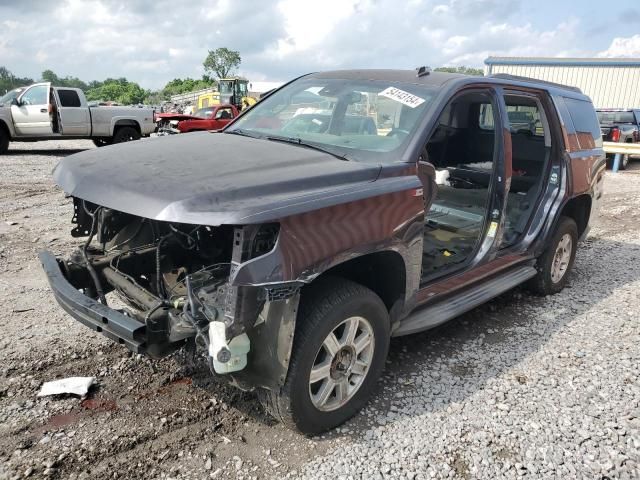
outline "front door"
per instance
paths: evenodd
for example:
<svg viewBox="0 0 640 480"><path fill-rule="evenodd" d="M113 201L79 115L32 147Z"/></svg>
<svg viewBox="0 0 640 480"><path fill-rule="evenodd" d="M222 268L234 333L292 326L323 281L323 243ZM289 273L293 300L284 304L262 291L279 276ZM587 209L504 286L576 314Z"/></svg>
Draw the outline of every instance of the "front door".
<svg viewBox="0 0 640 480"><path fill-rule="evenodd" d="M17 104L11 106L12 117L16 132L21 136L32 136L45 137L53 135L52 125L53 121L52 113L50 110L51 101L50 84L38 84L29 88L17 98Z"/></svg>
<svg viewBox="0 0 640 480"><path fill-rule="evenodd" d="M423 259L423 282L428 282L435 278L478 263L486 252L486 238L491 244L497 233L501 209L499 193L504 175L502 156L502 130L494 127L499 124L498 96L491 90L465 91L457 95L446 105L426 146L426 160L435 167L436 189L435 198L425 216Z"/></svg>

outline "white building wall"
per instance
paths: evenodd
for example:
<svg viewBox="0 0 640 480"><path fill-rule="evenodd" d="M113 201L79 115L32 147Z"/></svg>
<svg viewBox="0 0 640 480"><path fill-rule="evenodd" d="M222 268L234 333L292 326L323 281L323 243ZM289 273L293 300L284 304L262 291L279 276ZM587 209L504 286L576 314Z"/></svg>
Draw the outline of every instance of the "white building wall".
<svg viewBox="0 0 640 480"><path fill-rule="evenodd" d="M577 87L591 98L596 108L640 108L640 67L630 66L569 66L547 65L493 65L486 66L487 74L503 73L534 78Z"/></svg>

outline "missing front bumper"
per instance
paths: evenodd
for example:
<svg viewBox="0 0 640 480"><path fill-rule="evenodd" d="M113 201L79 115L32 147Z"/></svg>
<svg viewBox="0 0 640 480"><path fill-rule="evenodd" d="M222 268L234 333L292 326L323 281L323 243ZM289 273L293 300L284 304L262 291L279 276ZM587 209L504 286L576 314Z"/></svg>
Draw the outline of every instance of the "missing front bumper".
<svg viewBox="0 0 640 480"><path fill-rule="evenodd" d="M47 277L49 283L56 299L62 308L74 318L90 328L125 346L130 350L136 353L147 353L147 334L145 325L136 319L129 316L122 312L108 307L85 295L68 282L62 271L59 262L54 255L49 252L45 251L39 254L39 258Z"/></svg>

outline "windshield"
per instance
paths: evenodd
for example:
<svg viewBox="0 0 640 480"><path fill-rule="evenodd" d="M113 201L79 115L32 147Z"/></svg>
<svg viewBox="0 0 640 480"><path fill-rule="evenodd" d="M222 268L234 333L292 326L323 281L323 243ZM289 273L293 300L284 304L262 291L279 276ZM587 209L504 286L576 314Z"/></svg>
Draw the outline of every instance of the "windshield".
<svg viewBox="0 0 640 480"><path fill-rule="evenodd" d="M219 84L219 93L224 94L231 94L232 92L232 82L230 81L220 81Z"/></svg>
<svg viewBox="0 0 640 480"><path fill-rule="evenodd" d="M619 112L611 111L609 112L601 111L597 113L600 124L617 123L635 123L634 113L630 111L617 111Z"/></svg>
<svg viewBox="0 0 640 480"><path fill-rule="evenodd" d="M24 88L17 88L6 93L4 96L0 97L0 105L6 105L10 104L13 100L17 98L22 91L24 91Z"/></svg>
<svg viewBox="0 0 640 480"><path fill-rule="evenodd" d="M208 107L210 108L205 108L199 109L192 115L199 118L207 119L210 118L212 111L213 113L214 107Z"/></svg>
<svg viewBox="0 0 640 480"><path fill-rule="evenodd" d="M234 123L225 132L243 134L266 139L290 139L301 145L306 144L322 148L334 154L359 161L390 162L399 160L411 136L424 116L424 112L436 93L436 88L415 84L357 79L322 78L306 77L294 82L261 101Z"/></svg>

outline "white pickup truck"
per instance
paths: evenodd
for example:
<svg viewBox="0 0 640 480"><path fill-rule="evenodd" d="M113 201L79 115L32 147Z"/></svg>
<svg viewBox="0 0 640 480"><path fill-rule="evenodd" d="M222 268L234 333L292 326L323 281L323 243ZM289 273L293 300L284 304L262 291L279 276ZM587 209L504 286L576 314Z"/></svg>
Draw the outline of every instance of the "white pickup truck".
<svg viewBox="0 0 640 480"><path fill-rule="evenodd" d="M30 86L18 88L10 91L0 98L0 154L6 152L10 142L91 138L97 146L136 140L153 132L155 128L154 110L146 108L124 107L88 107L83 90L64 87L52 87L50 83L38 83Z"/></svg>

